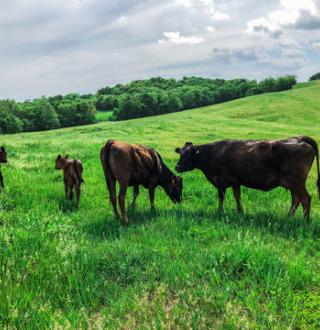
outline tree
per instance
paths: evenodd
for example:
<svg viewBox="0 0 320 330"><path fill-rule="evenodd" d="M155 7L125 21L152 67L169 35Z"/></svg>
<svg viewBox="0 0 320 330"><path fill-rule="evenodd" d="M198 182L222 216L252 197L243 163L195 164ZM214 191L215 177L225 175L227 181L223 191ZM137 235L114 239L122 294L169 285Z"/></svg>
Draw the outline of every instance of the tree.
<svg viewBox="0 0 320 330"><path fill-rule="evenodd" d="M19 107L15 101L9 100L0 100L0 133L6 134L7 133L14 133L21 132L23 129L23 125L22 121L15 115L20 111Z"/></svg>
<svg viewBox="0 0 320 330"><path fill-rule="evenodd" d="M291 89L296 83L297 82L295 76L289 75L288 76L280 77L276 80L276 85L275 89L278 91L287 90Z"/></svg>
<svg viewBox="0 0 320 330"><path fill-rule="evenodd" d="M270 77L263 80L259 83L259 88L264 92L271 92L276 91L276 80L274 78Z"/></svg>
<svg viewBox="0 0 320 330"><path fill-rule="evenodd" d="M23 122L24 130L26 131L45 130L52 129L60 127L60 123L55 109L46 97L42 97L42 98L24 102L21 105L22 110L20 114L20 117Z"/></svg>
<svg viewBox="0 0 320 330"><path fill-rule="evenodd" d="M317 73L313 75L309 78L309 81L320 80L320 72L318 73Z"/></svg>
<svg viewBox="0 0 320 330"><path fill-rule="evenodd" d="M100 111L112 111L116 106L117 108L117 99L115 96L111 95L99 95L96 100L95 105L97 110Z"/></svg>
<svg viewBox="0 0 320 330"><path fill-rule="evenodd" d="M39 121L39 128L42 130L48 130L58 128L60 127L60 122L57 114L53 107L50 103L47 103L42 109L40 114Z"/></svg>

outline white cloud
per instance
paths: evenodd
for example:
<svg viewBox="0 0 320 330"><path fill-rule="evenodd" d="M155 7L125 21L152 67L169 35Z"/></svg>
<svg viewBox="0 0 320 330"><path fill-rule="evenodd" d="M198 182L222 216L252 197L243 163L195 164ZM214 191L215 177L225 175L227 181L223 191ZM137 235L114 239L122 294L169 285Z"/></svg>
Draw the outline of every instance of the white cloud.
<svg viewBox="0 0 320 330"><path fill-rule="evenodd" d="M313 49L314 49L320 53L320 42L313 42L312 45Z"/></svg>
<svg viewBox="0 0 320 330"><path fill-rule="evenodd" d="M116 20L119 22L123 22L127 20L128 19L127 16L123 15L121 16Z"/></svg>
<svg viewBox="0 0 320 330"><path fill-rule="evenodd" d="M11 0L0 2L0 98L15 97L22 99L44 95L65 94L71 92L92 92L103 86L156 76L173 77L200 75L212 77L231 78L237 76L256 79L261 79L267 76L288 73L297 74L300 79L308 78L319 64L319 59L314 52L319 49L319 10L316 5L320 0L315 1L307 0L303 1L257 0L137 0L115 1L87 0L53 0L44 4L43 0ZM250 37L243 31L249 21L248 28L252 29Z"/></svg>
<svg viewBox="0 0 320 330"><path fill-rule="evenodd" d="M166 39L164 41L163 39L159 40L159 43L169 42L175 44L199 44L204 42L204 39L201 37L190 36L190 37L183 36L179 33L181 32L164 32L163 34Z"/></svg>
<svg viewBox="0 0 320 330"><path fill-rule="evenodd" d="M198 0L198 2L200 5L204 10L210 17L213 20L226 20L230 18L230 16L226 13L224 13L218 10L213 0Z"/></svg>
<svg viewBox="0 0 320 330"><path fill-rule="evenodd" d="M182 6L186 8L192 8L193 6L193 0L175 0L175 4L179 6Z"/></svg>
<svg viewBox="0 0 320 330"><path fill-rule="evenodd" d="M251 34L263 32L273 37L279 37L283 33L283 29L287 27L306 28L306 29L311 28L318 22L318 26L320 27L320 17L317 9L316 0L280 0L280 4L279 8L270 12L265 16L247 22L247 32Z"/></svg>
<svg viewBox="0 0 320 330"><path fill-rule="evenodd" d="M260 17L260 18L252 20L247 23L247 31L249 34L260 33L260 32L265 33L275 38L279 37L282 33L281 29L274 23L270 20L269 20L264 17Z"/></svg>

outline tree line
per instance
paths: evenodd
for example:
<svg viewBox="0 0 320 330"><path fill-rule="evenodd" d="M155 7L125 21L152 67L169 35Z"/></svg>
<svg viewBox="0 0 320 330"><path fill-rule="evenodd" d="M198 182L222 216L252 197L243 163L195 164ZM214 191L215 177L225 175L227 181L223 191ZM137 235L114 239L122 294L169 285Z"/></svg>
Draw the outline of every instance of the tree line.
<svg viewBox="0 0 320 330"><path fill-rule="evenodd" d="M236 79L231 80L190 77L185 77L180 80L159 78L152 78L148 80L134 81L126 85L117 85L113 88L107 87L98 90L96 94L96 108L100 111L113 111L111 120L120 120L136 118L180 111L228 101L244 97L263 93L287 90L292 88L296 83L296 78L290 75L279 78L268 78L258 82L256 80Z"/></svg>
<svg viewBox="0 0 320 330"><path fill-rule="evenodd" d="M313 75L309 78L309 81L320 80L320 72L317 73Z"/></svg>
<svg viewBox="0 0 320 330"><path fill-rule="evenodd" d="M12 100L0 100L0 133L11 133L47 130L63 127L67 127L92 123L95 121L96 108L93 100L84 98L77 94L71 94L64 96L44 97L19 103Z"/></svg>
<svg viewBox="0 0 320 330"><path fill-rule="evenodd" d="M96 111L112 111L111 120L122 120L175 112L223 102L257 94L291 89L296 82L296 77L289 75L278 78L268 78L259 82L255 80L237 79L230 80L193 77L185 77L179 80L173 79L165 79L160 77L143 80L134 81L128 84L118 84L113 87L105 87L100 89L94 94L88 94L82 95L78 94L58 95L50 97L43 97L22 102L17 102L13 100L0 100L0 133L10 133L36 131L88 124L95 122Z"/></svg>

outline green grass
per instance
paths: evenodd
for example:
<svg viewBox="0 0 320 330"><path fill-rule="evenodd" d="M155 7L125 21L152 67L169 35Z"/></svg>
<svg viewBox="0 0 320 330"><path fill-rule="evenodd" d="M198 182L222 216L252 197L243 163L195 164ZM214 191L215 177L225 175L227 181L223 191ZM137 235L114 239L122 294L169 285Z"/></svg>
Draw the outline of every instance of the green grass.
<svg viewBox="0 0 320 330"><path fill-rule="evenodd" d="M101 111L97 111L96 116L96 121L99 122L108 121L110 118L112 114L112 111L105 112Z"/></svg>
<svg viewBox="0 0 320 330"><path fill-rule="evenodd" d="M280 329L320 329L320 204L315 189L316 171L313 166L308 182L308 188L313 197L312 222L308 223L303 219L301 209L293 219L285 218L290 204L290 194L281 188L267 193L243 188L244 215L237 215L231 192L227 195L224 215L217 215L217 193L199 171L184 173L184 200L181 206L173 205L160 188L156 194L156 211L150 211L147 193L142 189L136 210L129 210L130 227L124 228L114 220L109 203L98 152L105 141L111 138L147 144L156 148L172 169L178 159L173 150L187 141L199 143L225 138L258 138L273 139L299 135L310 135L320 142L320 83L304 84L291 91L250 97L223 104L168 115L121 122L106 122L88 126L35 133L1 136L0 143L7 147L9 163L2 167L6 186L5 192L0 194L0 328L34 329L55 328L108 328L145 329L149 328ZM79 210L65 203L61 171L54 171L54 159L58 153L67 153L84 161L84 183Z"/></svg>

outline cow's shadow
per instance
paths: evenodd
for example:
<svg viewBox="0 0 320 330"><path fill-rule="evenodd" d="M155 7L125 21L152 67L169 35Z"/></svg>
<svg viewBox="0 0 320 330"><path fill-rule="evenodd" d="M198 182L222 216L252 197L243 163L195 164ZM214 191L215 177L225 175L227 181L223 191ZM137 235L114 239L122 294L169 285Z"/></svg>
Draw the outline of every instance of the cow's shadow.
<svg viewBox="0 0 320 330"><path fill-rule="evenodd" d="M78 209L77 205L75 200L68 200L65 198L59 198L58 202L59 208L60 211L64 213L69 213L77 211Z"/></svg>
<svg viewBox="0 0 320 330"><path fill-rule="evenodd" d="M233 212L228 212L215 219L218 221L227 222L233 226L245 228L253 228L261 232L265 232L275 236L279 236L285 239L298 238L308 238L317 239L320 234L320 224L316 216L312 217L308 220L302 216L298 215L293 217L289 217L286 215L280 215L270 212L265 211L255 212L254 214L248 213L244 213L240 214L235 211Z"/></svg>
<svg viewBox="0 0 320 330"><path fill-rule="evenodd" d="M83 229L91 239L98 240L105 240L112 241L120 238L122 231L127 228L122 226L119 220L109 216L107 217L102 217L96 218L92 221L87 222L82 225Z"/></svg>
<svg viewBox="0 0 320 330"><path fill-rule="evenodd" d="M263 211L252 214L248 212L240 213L233 210L227 210L222 213L210 208L206 209L187 209L183 207L164 209L157 208L153 209L147 208L128 208L127 213L129 221L128 226L121 226L121 219L115 219L113 215L108 212L108 215L96 219L92 222L86 223L84 230L94 239L104 239L111 240L119 238L122 231L129 227L144 225L149 225L156 221L162 221L163 218L169 219L173 219L178 222L181 222L182 226L186 229L195 222L200 224L205 222L207 225L219 223L223 223L236 228L251 228L257 231L281 237L285 239L300 238L308 238L317 239L320 235L320 222L316 220L316 216L309 221L302 216L288 217L285 215L280 215L270 212Z"/></svg>

